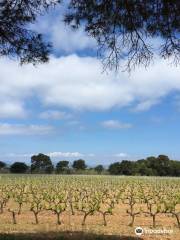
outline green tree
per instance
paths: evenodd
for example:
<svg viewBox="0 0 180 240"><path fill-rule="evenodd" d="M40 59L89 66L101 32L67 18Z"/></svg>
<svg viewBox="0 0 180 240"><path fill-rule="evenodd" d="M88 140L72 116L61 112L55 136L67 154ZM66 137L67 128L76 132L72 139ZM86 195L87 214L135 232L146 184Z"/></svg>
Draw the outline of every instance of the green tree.
<svg viewBox="0 0 180 240"><path fill-rule="evenodd" d="M26 173L28 169L28 167L25 163L21 162L16 162L12 164L10 168L10 172L13 173Z"/></svg>
<svg viewBox="0 0 180 240"><path fill-rule="evenodd" d="M158 175L157 168L157 164L158 166L157 162L157 158L153 156L151 156L146 159L147 164L146 162L148 168L151 168L153 172L153 175L156 176Z"/></svg>
<svg viewBox="0 0 180 240"><path fill-rule="evenodd" d="M159 155L157 158L158 165L157 169L158 175L162 176L166 176L169 175L170 161L169 157L165 155Z"/></svg>
<svg viewBox="0 0 180 240"><path fill-rule="evenodd" d="M113 163L110 165L108 170L110 174L119 175L133 175L154 176L180 176L180 161L178 161L170 160L168 156L164 155L160 155L157 157L151 156L145 159L141 159L136 161L131 161L123 160L121 163L117 162Z"/></svg>
<svg viewBox="0 0 180 240"><path fill-rule="evenodd" d="M101 165L98 165L94 168L95 172L96 170L98 174L101 174L104 170L104 166L100 164Z"/></svg>
<svg viewBox="0 0 180 240"><path fill-rule="evenodd" d="M87 167L85 161L86 160L80 159L79 160L75 160L73 163L72 167L76 170L85 170Z"/></svg>
<svg viewBox="0 0 180 240"><path fill-rule="evenodd" d="M31 173L52 173L53 171L53 165L51 160L49 156L48 156L44 154L40 153L37 155L33 155L31 158Z"/></svg>
<svg viewBox="0 0 180 240"><path fill-rule="evenodd" d="M151 168L153 170L154 174L155 175L164 176L169 175L170 160L169 160L168 156L164 155L160 155L156 158L157 157L148 157L147 160L147 166Z"/></svg>
<svg viewBox="0 0 180 240"><path fill-rule="evenodd" d="M110 174L115 175L119 175L121 173L121 169L120 164L119 162L115 162L115 163L110 164L108 170Z"/></svg>
<svg viewBox="0 0 180 240"><path fill-rule="evenodd" d="M145 164L139 164L138 167L138 171L139 175L144 176L153 176L154 174L152 169L147 167L147 165Z"/></svg>
<svg viewBox="0 0 180 240"><path fill-rule="evenodd" d="M147 160L143 159L139 159L141 160L137 160L136 163L136 171L138 175L146 176L150 176L154 175L153 172L153 171L149 166L148 168Z"/></svg>
<svg viewBox="0 0 180 240"><path fill-rule="evenodd" d="M6 168L6 163L5 163L2 161L0 161L0 170L4 168L5 166Z"/></svg>
<svg viewBox="0 0 180 240"><path fill-rule="evenodd" d="M63 160L64 161L59 161L56 166L56 172L59 173L67 173L69 169L69 161Z"/></svg>
<svg viewBox="0 0 180 240"><path fill-rule="evenodd" d="M136 173L136 163L131 161L125 160L123 160L120 164L120 169L121 169L120 173L124 175L135 175Z"/></svg>
<svg viewBox="0 0 180 240"><path fill-rule="evenodd" d="M169 164L170 164L169 169L169 175L172 176L180 177L180 161L177 161L171 160Z"/></svg>

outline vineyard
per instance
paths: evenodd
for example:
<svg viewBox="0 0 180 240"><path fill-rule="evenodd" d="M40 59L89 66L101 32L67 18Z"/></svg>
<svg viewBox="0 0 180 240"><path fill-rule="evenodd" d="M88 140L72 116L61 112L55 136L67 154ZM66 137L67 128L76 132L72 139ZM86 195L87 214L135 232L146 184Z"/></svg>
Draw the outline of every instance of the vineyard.
<svg viewBox="0 0 180 240"><path fill-rule="evenodd" d="M100 233L112 235L136 236L133 230L138 226L149 229L169 229L173 230L173 235L165 235L162 239L180 239L180 178L157 178L135 177L90 176L67 176L19 175L0 175L0 233L15 232L68 231L80 231ZM161 239L162 235L157 236L140 236L144 239Z"/></svg>

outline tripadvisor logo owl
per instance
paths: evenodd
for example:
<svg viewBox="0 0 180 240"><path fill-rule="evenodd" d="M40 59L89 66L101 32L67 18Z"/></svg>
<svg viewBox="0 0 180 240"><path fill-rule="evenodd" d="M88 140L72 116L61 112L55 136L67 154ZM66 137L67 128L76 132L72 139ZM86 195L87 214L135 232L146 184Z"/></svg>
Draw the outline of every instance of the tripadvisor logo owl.
<svg viewBox="0 0 180 240"><path fill-rule="evenodd" d="M135 234L139 236L143 234L143 228L139 227L136 227L135 230Z"/></svg>

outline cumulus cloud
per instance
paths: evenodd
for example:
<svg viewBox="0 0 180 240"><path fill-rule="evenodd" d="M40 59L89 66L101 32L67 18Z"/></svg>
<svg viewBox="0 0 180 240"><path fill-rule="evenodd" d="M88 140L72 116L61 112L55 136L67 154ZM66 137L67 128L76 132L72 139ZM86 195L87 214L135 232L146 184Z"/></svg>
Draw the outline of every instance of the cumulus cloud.
<svg viewBox="0 0 180 240"><path fill-rule="evenodd" d="M0 123L0 135L42 135L51 133L53 131L53 127L52 126L40 125L30 125L18 124Z"/></svg>
<svg viewBox="0 0 180 240"><path fill-rule="evenodd" d="M31 27L35 30L42 33L44 35L45 35L52 44L53 45L53 49L55 49L56 54L58 53L62 53L69 54L80 51L90 49L92 50L96 45L96 41L85 32L83 26L81 26L77 29L72 29L71 27L64 23L63 18L64 13L65 15L66 3L62 3L61 6L51 13L39 18L38 22L34 25Z"/></svg>
<svg viewBox="0 0 180 240"><path fill-rule="evenodd" d="M103 121L101 124L104 128L111 129L122 129L131 128L132 126L132 124L127 123L123 123L117 120L105 120L107 121Z"/></svg>
<svg viewBox="0 0 180 240"><path fill-rule="evenodd" d="M50 30L49 35L51 43L52 41L53 46L56 50L56 52L65 52L67 55L76 51L80 51L93 48L95 45L95 40L89 37L84 31L82 27L76 30L72 30L69 26L63 24L63 22L59 19L57 19L55 24L50 23L52 22L47 23L47 26L45 27L45 31Z"/></svg>
<svg viewBox="0 0 180 240"><path fill-rule="evenodd" d="M44 153L47 155L51 157L52 158L77 158L86 157L84 156L89 157L93 157L96 155L91 153L89 154L85 154L78 152L50 152L48 153ZM14 157L29 158L34 155L36 155L39 153L10 153L6 154L6 158L7 156L10 157Z"/></svg>
<svg viewBox="0 0 180 240"><path fill-rule="evenodd" d="M22 118L26 116L27 115L25 111L22 103L18 102L8 102L8 100L7 98L5 102L2 101L0 104L0 118Z"/></svg>
<svg viewBox="0 0 180 240"><path fill-rule="evenodd" d="M69 158L73 157L77 158L85 156L84 155L84 154L77 152L51 152L46 154L49 155L51 157L56 157L54 158L59 157L65 157Z"/></svg>
<svg viewBox="0 0 180 240"><path fill-rule="evenodd" d="M27 114L26 103L35 96L42 106L46 106L50 109L51 106L59 108L64 107L75 110L88 110L99 111L108 110L112 108L117 108L126 107L135 109L137 111L141 111L149 109L154 105L160 103L162 98L166 96L173 91L180 91L180 83L179 79L180 73L180 69L173 66L167 65L166 61L160 60L147 69L139 68L129 76L125 73L120 72L118 73L111 72L102 74L101 64L96 58L90 57L80 57L76 55L69 55L71 56L57 58L51 56L50 63L37 66L28 65L20 66L15 62L1 57L0 62L1 75L0 80L0 111L1 115L14 117ZM44 117L55 117L62 114L52 111L48 113L43 113ZM11 106L16 103L16 107L2 107L6 102ZM11 74L8 72L11 68Z"/></svg>

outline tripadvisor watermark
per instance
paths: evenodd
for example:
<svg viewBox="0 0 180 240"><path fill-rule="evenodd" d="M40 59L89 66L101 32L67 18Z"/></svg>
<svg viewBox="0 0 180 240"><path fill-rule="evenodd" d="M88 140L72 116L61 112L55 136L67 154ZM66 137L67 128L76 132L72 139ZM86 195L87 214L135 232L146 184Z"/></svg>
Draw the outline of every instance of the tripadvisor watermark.
<svg viewBox="0 0 180 240"><path fill-rule="evenodd" d="M157 234L155 235L159 234L163 235L164 234L173 234L173 229L164 229L166 228L160 229L152 229L148 228L136 227L135 230L135 234L138 236L140 236L144 234L144 235L148 234L146 235Z"/></svg>

